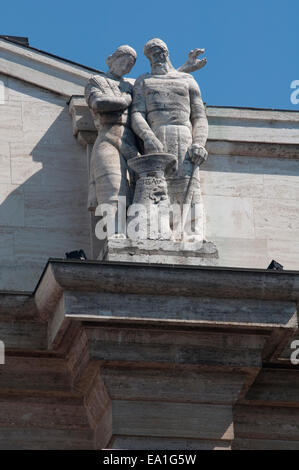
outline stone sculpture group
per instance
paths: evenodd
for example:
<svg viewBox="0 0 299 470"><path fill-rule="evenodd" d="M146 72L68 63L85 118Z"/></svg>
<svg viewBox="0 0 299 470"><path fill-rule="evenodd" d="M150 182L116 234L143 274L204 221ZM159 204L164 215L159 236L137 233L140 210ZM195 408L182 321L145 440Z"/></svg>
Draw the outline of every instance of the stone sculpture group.
<svg viewBox="0 0 299 470"><path fill-rule="evenodd" d="M186 235L188 240L204 240L204 216L200 189L199 166L207 159L206 143L208 135L208 123L198 84L189 73L204 67L207 59L196 59L205 50L195 49L190 52L187 62L177 70L171 65L167 45L160 39L155 38L145 43L144 52L150 63L151 72L140 76L136 81L123 77L130 72L136 61L136 51L128 45L121 46L106 60L109 70L106 74L92 76L85 87L85 97L93 117L98 134L91 156L88 208L94 210L104 204L108 204L114 209L116 224L114 232L107 235L119 237L126 236L126 220L117 216L120 199L125 200L128 207L133 203L161 210L176 206L183 212L183 205L189 209L182 216L180 230L176 232L173 219L169 218L169 233L162 236L174 239L181 239ZM141 238L150 238L148 230L139 233ZM186 224L186 213L192 223ZM156 233L153 238L161 238L161 233Z"/></svg>

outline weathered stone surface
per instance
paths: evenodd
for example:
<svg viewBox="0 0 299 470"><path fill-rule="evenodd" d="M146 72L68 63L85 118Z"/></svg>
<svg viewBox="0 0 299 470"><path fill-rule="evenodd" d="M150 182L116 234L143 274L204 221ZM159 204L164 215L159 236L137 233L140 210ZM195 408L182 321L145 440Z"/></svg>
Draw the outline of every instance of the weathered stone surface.
<svg viewBox="0 0 299 470"><path fill-rule="evenodd" d="M27 227L48 228L68 227L69 228L73 227L77 232L78 215L75 208L82 209L82 215L79 216L82 222L81 230L83 229L84 234L88 233L88 222L87 215L83 211L85 206L83 197L87 194L84 189L73 192L63 188L55 189L56 198L53 197L53 189L49 188L44 190L41 195L39 187L32 186L27 186L24 191L25 203L25 224Z"/></svg>
<svg viewBox="0 0 299 470"><path fill-rule="evenodd" d="M64 359L60 359L45 357L28 357L6 356L5 367L1 367L0 382L0 390L12 390L21 392L23 390L31 390L33 394L39 391L48 392L62 392L69 393L71 382L71 377L70 372Z"/></svg>
<svg viewBox="0 0 299 470"><path fill-rule="evenodd" d="M247 141L282 143L290 143L299 144L298 132L299 124L298 113L294 113L289 111L280 111L248 109L239 109L229 108L223 109L217 106L209 108L209 138L216 138L226 140ZM225 127L223 125L225 120Z"/></svg>
<svg viewBox="0 0 299 470"><path fill-rule="evenodd" d="M166 174L167 187L170 204L174 204L190 206L190 212L192 205L200 207L201 214L194 219L194 223L198 240L205 240L204 220L199 178L199 165L208 158L205 148L208 135L208 123L199 88L195 80L188 74L176 71L170 62L167 46L162 40L155 38L146 43L144 47L144 53L151 63L151 73L141 75L134 84L132 110L132 128L143 143L145 155L155 153L165 152L174 156L176 160L176 166ZM182 227L183 233L190 237L190 231L183 216Z"/></svg>
<svg viewBox="0 0 299 470"><path fill-rule="evenodd" d="M44 282L39 284L36 294L37 298L41 297L40 309L46 309L56 291L72 290L122 293L126 294L133 293L155 295L168 295L199 296L217 298L233 298L263 300L277 300L298 301L299 293L299 281L297 272L288 272L232 268L151 265L124 263L55 260L51 260L45 271Z"/></svg>
<svg viewBox="0 0 299 470"><path fill-rule="evenodd" d="M90 248L88 236L88 230L81 227L81 231L78 227L75 231L59 230L55 229L55 227L45 227L41 228L35 227L25 227L27 228L17 229L14 232L14 237L15 243L14 250L17 265L37 263L41 264L45 264L49 258L54 257L62 258L71 247L80 246L85 252L88 257ZM39 242L37 246L36 242L36 238L38 238ZM84 235L86 239L84 240Z"/></svg>
<svg viewBox="0 0 299 470"><path fill-rule="evenodd" d="M71 115L72 119L73 135L77 136L79 132L88 132L92 133L92 132L96 133L96 128L91 113L88 108L85 98L79 95L77 96L72 96L72 97L69 103L69 111Z"/></svg>
<svg viewBox="0 0 299 470"><path fill-rule="evenodd" d="M234 421L235 435L237 439L241 438L252 439L267 439L287 441L298 441L294 443L294 448L298 448L299 434L299 422L298 418L299 412L299 408L287 407L259 406L237 405L234 409Z"/></svg>
<svg viewBox="0 0 299 470"><path fill-rule="evenodd" d="M226 238L238 238L255 239L255 230L253 220L253 204L251 198L242 198L222 196L208 196L203 196L206 209L207 227L207 237L212 239L216 236Z"/></svg>
<svg viewBox="0 0 299 470"><path fill-rule="evenodd" d="M211 132L207 148L211 156L201 167L201 188L206 198L210 199L208 231L221 231L214 240L219 250L219 263L231 268L194 267L90 262L50 262L33 297L25 293L34 289L48 256L63 257L65 251L82 247L88 253L90 218L85 218L86 182L94 133L88 107L75 103L73 118L77 137L86 147L86 154L73 136L66 103L71 94L81 94L92 71L0 39L0 58L2 110L0 137L0 256L0 289L23 291L19 294L5 293L0 294L0 340L6 343L6 361L0 370L0 393L1 411L0 448L64 449L113 448L229 448L298 449L298 370L290 361L290 341L298 338L297 306L299 295L299 281L297 272L231 269L233 266L266 268L273 257L288 269L298 270L297 185L299 149L298 138L298 113L207 107ZM151 259L160 263L167 259L158 254Z"/></svg>
<svg viewBox="0 0 299 470"><path fill-rule="evenodd" d="M11 227L20 227L24 226L24 193L23 189L16 185L8 184L0 184L0 218L2 226Z"/></svg>
<svg viewBox="0 0 299 470"><path fill-rule="evenodd" d="M299 214L298 201L294 200L288 200L288 201L277 199L253 199L254 209L254 215L256 235L260 238L273 238L273 234L275 233L279 234L279 238L285 240L293 240L295 236L298 240L299 232Z"/></svg>
<svg viewBox="0 0 299 470"><path fill-rule="evenodd" d="M183 438L194 437L192 438L218 439L229 440L233 438L233 428L231 407L219 405L201 405L178 403L168 403L116 400L113 404L113 429L116 434L144 436L178 437ZM182 419L186 425L182 427Z"/></svg>
<svg viewBox="0 0 299 470"><path fill-rule="evenodd" d="M2 393L0 407L1 411L0 426L7 427L17 426L27 428L43 428L46 421L51 429L89 429L88 421L84 407L82 405L81 400L75 397L64 397L46 396L38 400L28 394L17 394L14 396L6 396ZM19 413L14 413L17 406Z"/></svg>
<svg viewBox="0 0 299 470"><path fill-rule="evenodd" d="M101 374L112 399L120 400L124 399L138 401L142 399L152 401L156 400L174 402L197 403L213 403L217 404L230 403L235 403L242 389L244 382L245 374L240 372L232 375L230 372L211 371L200 369L189 370L183 369L170 369L146 368L142 367L136 368L120 367L122 368L110 367L101 367Z"/></svg>
<svg viewBox="0 0 299 470"><path fill-rule="evenodd" d="M9 144L6 142L1 142L0 145L0 183L10 183L11 181L10 155Z"/></svg>
<svg viewBox="0 0 299 470"><path fill-rule="evenodd" d="M226 441L222 440L218 441L194 439L163 438L162 437L156 438L149 436L141 437L143 436L124 436L114 435L109 445L109 449L144 450L175 450L179 449L192 450L230 450L231 446L230 441Z"/></svg>
<svg viewBox="0 0 299 470"><path fill-rule="evenodd" d="M243 156L245 157L269 159L278 158L286 160L298 160L299 156L299 145L297 144L286 143L256 142L249 140L247 141L221 140L219 135L219 138L212 139L208 139L207 148L210 154L216 155ZM209 107L207 107L207 115L209 118ZM251 139L249 135L247 139Z"/></svg>
<svg viewBox="0 0 299 470"><path fill-rule="evenodd" d="M92 430L80 429L56 429L58 428L51 429L44 427L35 427L33 428L17 426L19 427L5 427L1 426L0 441L0 449L3 450L90 450L94 448L93 442L94 436Z"/></svg>
<svg viewBox="0 0 299 470"><path fill-rule="evenodd" d="M196 296L192 297L187 297L180 295L175 296L163 295L151 295L107 293L88 293L77 291L67 291L64 295L64 309L65 315L78 320L91 317L95 320L104 321L108 319L132 321L137 320L147 322L153 321L179 322L183 325L207 323L221 325L219 324L242 325L255 324L258 328L273 326L297 327L297 308L295 302L263 301L240 299L216 299Z"/></svg>
<svg viewBox="0 0 299 470"><path fill-rule="evenodd" d="M218 249L219 255L218 266L229 267L236 267L253 266L263 269L267 267L272 259L277 259L277 254L276 256L272 256L272 252L268 250L267 239L257 239L241 238L219 237L215 236L213 239ZM279 255L278 259L282 259Z"/></svg>
<svg viewBox="0 0 299 470"><path fill-rule="evenodd" d="M5 344L5 347L11 349L21 349L42 350L47 348L47 329L45 324L36 323L32 322L25 321L12 324L8 322L0 322L0 337Z"/></svg>
<svg viewBox="0 0 299 470"><path fill-rule="evenodd" d="M299 441L288 440L268 439L251 439L239 438L234 440L232 448L234 450L279 450L277 451L286 450L299 450Z"/></svg>
<svg viewBox="0 0 299 470"><path fill-rule="evenodd" d="M220 140L221 134L217 135L217 139L212 138L208 141L209 159L201 166L201 178L202 190L209 206L207 226L208 233L217 233L213 238L217 246L217 239L221 244L219 265L226 266L266 267L272 259L280 258L286 269L298 269L298 257L288 254L293 252L293 245L296 253L297 238L292 230L278 240L273 239L273 234L277 235L277 228L271 217L273 196L280 199L279 205L286 214L291 200L296 200L296 180L298 172L298 144L290 143L279 143L279 137L270 122L297 122L297 113L289 113L285 111L269 111L231 108L219 108L207 107L207 119L221 119L223 123L232 116L239 128L243 125L249 126L253 115L263 128L270 126L274 133L272 137L258 142L254 142L254 135L248 134L242 142L234 140L228 141ZM261 231L258 211L256 212L255 200L260 200L264 208L265 217L270 216L268 223L269 229ZM227 215L220 227L225 235L220 236L217 232L218 218L222 216L223 210L218 211L215 196L221 196L220 201L221 207ZM226 227L228 221L240 219L238 225L231 224ZM277 244L277 252L271 248L272 244ZM241 232L241 237L236 237L237 231ZM209 196L213 197L209 204ZM85 107L85 114L89 111ZM234 203L235 198L240 200ZM213 126L212 120L209 126ZM237 207L235 212L235 203Z"/></svg>
<svg viewBox="0 0 299 470"><path fill-rule="evenodd" d="M244 397L244 403L255 405L289 406L298 407L299 403L299 396L298 392L299 386L299 370L294 368L292 369L263 369L257 377L251 388Z"/></svg>
<svg viewBox="0 0 299 470"><path fill-rule="evenodd" d="M119 239L111 238L106 240L102 251L99 256L99 259L110 261L137 262L142 263L175 264L213 266L217 265L218 253L216 246L210 242L185 242L165 240L145 240Z"/></svg>
<svg viewBox="0 0 299 470"><path fill-rule="evenodd" d="M1 141L8 142L6 141L13 140L23 134L22 133L22 107L18 102L13 104L1 104L0 125L0 137Z"/></svg>
<svg viewBox="0 0 299 470"><path fill-rule="evenodd" d="M1 126L3 134L0 147L0 229L2 264L0 271L0 289L32 292L41 274L45 263L50 256L63 257L65 252L82 247L90 258L90 229L88 215L85 211L87 192L86 184L87 176L87 167L83 149L75 140L72 135L65 97L27 83L19 78L8 77L5 81L5 104L1 104L3 122Z"/></svg>
<svg viewBox="0 0 299 470"><path fill-rule="evenodd" d="M223 157L210 156L209 161L202 167L201 176L202 191L203 195L234 197L240 198L253 197L263 197L264 181L264 175L260 174L250 173L245 172L245 165L253 167L253 163L244 161L243 165L240 164L240 158L236 157ZM242 160L246 160L244 156Z"/></svg>
<svg viewBox="0 0 299 470"><path fill-rule="evenodd" d="M0 316L1 320L8 321L16 320L20 321L27 320L32 320L36 319L38 315L36 307L33 296L29 293L8 292L5 293L1 292L0 295L1 300L0 305Z"/></svg>
<svg viewBox="0 0 299 470"><path fill-rule="evenodd" d="M244 156L273 158L298 159L299 155L299 145L289 140L285 143L281 142L276 130L271 126L271 122L284 122L289 120L295 127L298 120L298 113L294 112L283 111L250 109L246 108L219 107L207 106L205 106L210 128L213 129L213 135L209 135L207 146L210 155L227 155ZM243 130L243 126L250 127L253 112L260 123L261 128L268 128L269 138L264 137L256 141L255 137L249 132L243 133L238 140L235 133L228 135L228 139L223 138L222 127L226 123L226 119L230 119L230 114L234 116L235 127L231 128L233 133L237 128L241 133ZM79 130L83 130L94 131L94 126L88 108L84 103L83 97L79 95L73 97L71 101L71 108L77 109L74 128L75 136ZM222 126L215 126L214 124L217 119L222 123Z"/></svg>
<svg viewBox="0 0 299 470"><path fill-rule="evenodd" d="M214 268L106 264L97 262L67 262L51 261L34 296L3 294L0 309L1 327L0 336L7 345L7 362L0 376L0 393L3 410L0 421L1 431L9 429L6 438L0 438L0 448L61 448L64 432L69 431L64 448L94 448L171 449L178 445L188 449L215 449L246 448L256 441L260 449L286 441L286 426L292 426L291 437L296 447L295 417L286 410L293 408L297 414L296 372L262 369L263 353L268 350L268 360L280 346L280 342L297 328L296 304L299 294L295 273L233 270ZM282 392L284 382L293 384L286 395ZM214 299L206 299L209 284ZM97 313L102 310L104 316L98 324ZM25 430L23 440L18 433L19 429ZM247 411L256 417L247 420ZM277 301L277 290L284 300ZM45 442L45 431L49 436Z"/></svg>
<svg viewBox="0 0 299 470"><path fill-rule="evenodd" d="M9 229L1 228L0 231L0 255L2 262L2 264L6 265L10 263L14 256L14 231L13 229Z"/></svg>
<svg viewBox="0 0 299 470"><path fill-rule="evenodd" d="M29 262L24 265L16 265L15 257L13 257L9 263L0 266L0 276L1 290L5 291L26 292L32 292L33 286L36 286L42 272L44 268L44 262L40 262L36 263L32 262Z"/></svg>
<svg viewBox="0 0 299 470"><path fill-rule="evenodd" d="M25 81L56 93L59 93L65 96L70 96L74 94L83 94L84 86L86 81L90 75L90 71L84 67L66 62L62 60L37 51L31 50L11 42L0 39L0 51L1 55L0 62L0 68L1 72L10 76L18 78L21 77Z"/></svg>
<svg viewBox="0 0 299 470"><path fill-rule="evenodd" d="M0 98L1 104L5 104L8 100L8 90L7 86L8 82L8 78L7 76L0 73Z"/></svg>
<svg viewBox="0 0 299 470"><path fill-rule="evenodd" d="M191 335L172 335L152 332L148 333L144 331L140 330L136 332L128 330L123 332L123 336L128 335L128 339L124 338L121 342L117 341L116 337L119 333L115 330L106 330L103 332L104 338L99 332L95 332L90 337L90 355L93 360L106 361L118 363L122 361L142 364L143 363L162 365L170 364L189 366L199 365L232 367L251 367L253 368L261 366L261 350L264 344L264 338L261 337L253 344L256 338L251 338L243 337L243 347L239 344L234 344L230 347L221 345L227 340L238 341L237 338L223 336L219 338L215 335L209 338L202 337L199 333L190 338ZM217 348L210 344L205 344L213 341L221 341ZM135 334L136 338L132 341L129 336ZM190 340L194 341L198 344L189 344ZM175 340L176 344L171 343ZM239 351L238 355L235 350Z"/></svg>
<svg viewBox="0 0 299 470"><path fill-rule="evenodd" d="M298 182L297 177L294 170L294 174L286 175L281 174L269 175L264 175L264 197L268 198L291 200L299 200L299 195ZM299 164L298 169L299 171Z"/></svg>
<svg viewBox="0 0 299 470"><path fill-rule="evenodd" d="M130 72L136 60L136 52L130 46L121 46L106 59L110 71L105 75L95 75L90 78L85 88L85 97L91 112L98 135L93 147L90 163L88 210L95 210L98 205L108 203L112 205L116 204L119 196L130 198L129 184L127 176L127 160L139 154L136 144L134 135L130 127L130 119L129 110L132 100L132 85L129 80L121 78ZM116 233L123 233L124 227L119 227Z"/></svg>

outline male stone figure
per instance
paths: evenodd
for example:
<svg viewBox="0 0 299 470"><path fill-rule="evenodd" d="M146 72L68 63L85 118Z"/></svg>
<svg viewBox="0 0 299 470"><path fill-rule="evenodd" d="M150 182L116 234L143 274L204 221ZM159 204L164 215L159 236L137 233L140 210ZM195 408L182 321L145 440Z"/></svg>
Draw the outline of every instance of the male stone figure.
<svg viewBox="0 0 299 470"><path fill-rule="evenodd" d="M144 48L144 53L150 62L152 72L141 76L136 80L133 91L132 118L132 126L135 132L143 141L145 154L160 152L172 153L176 158L177 162L175 171L167 176L168 191L171 204L178 203L181 207L186 201L191 192L191 197L188 202L193 206L202 207L199 176L199 165L208 157L205 148L208 132L208 124L200 90L195 80L189 74L175 70L171 64L168 55L168 48L162 40L156 38L147 42ZM204 236L202 228L195 227L202 241ZM203 214L198 218L203 219ZM203 220L198 222L202 224Z"/></svg>
<svg viewBox="0 0 299 470"><path fill-rule="evenodd" d="M138 155L134 134L130 126L130 114L129 110L132 100L132 90L133 86L130 80L122 77L130 72L136 61L136 51L129 46L121 46L111 55L107 58L106 62L110 71L105 75L95 75L90 78L85 89L85 96L98 132L98 136L93 147L90 165L90 176L88 208L93 211L99 204L109 204L117 211L119 197L124 196L129 204L130 190L128 180L128 173L127 160ZM125 226L116 228L117 233L125 233Z"/></svg>

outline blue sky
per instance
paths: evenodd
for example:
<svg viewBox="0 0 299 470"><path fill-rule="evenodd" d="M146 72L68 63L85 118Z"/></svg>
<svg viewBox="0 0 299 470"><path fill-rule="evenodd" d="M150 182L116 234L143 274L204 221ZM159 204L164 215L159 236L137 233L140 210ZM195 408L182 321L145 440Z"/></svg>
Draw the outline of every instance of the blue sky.
<svg viewBox="0 0 299 470"><path fill-rule="evenodd" d="M173 65L178 66L185 62L189 50L196 47L206 48L207 66L194 74L201 88L204 101L211 105L239 106L290 109L299 111L299 106L290 102L290 85L293 80L299 80L299 0L102 0L38 0L15 0L1 4L0 34L27 36L32 46L97 69L106 70L105 58L119 45L128 44L135 48L138 54L137 62L130 75L135 77L149 70L149 64L142 52L144 42L153 37L159 37L167 43Z"/></svg>

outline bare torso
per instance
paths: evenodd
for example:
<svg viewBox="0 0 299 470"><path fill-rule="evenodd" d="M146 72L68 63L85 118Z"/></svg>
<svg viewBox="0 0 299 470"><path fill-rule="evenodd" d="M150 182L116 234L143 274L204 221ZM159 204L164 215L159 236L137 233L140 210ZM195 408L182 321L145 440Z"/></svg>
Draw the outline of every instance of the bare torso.
<svg viewBox="0 0 299 470"><path fill-rule="evenodd" d="M191 129L190 114L189 80L186 74L175 72L164 75L154 75L144 78L144 91L147 115L147 120L151 128L163 125L176 125L185 126Z"/></svg>

